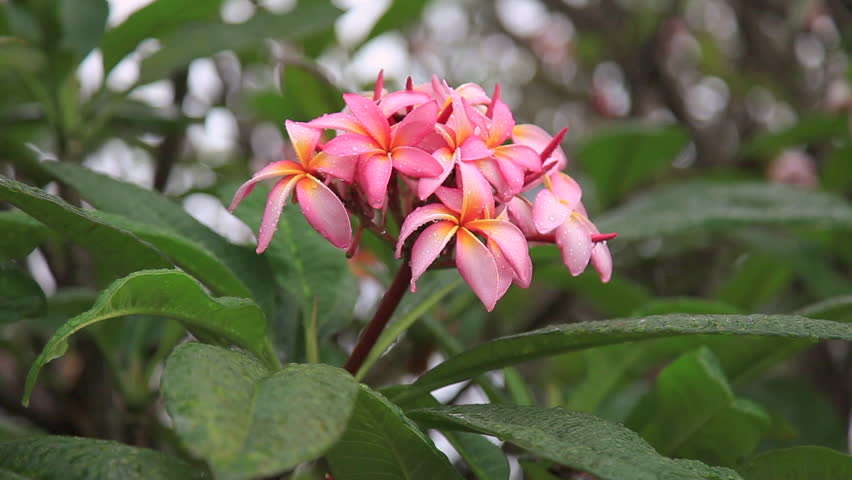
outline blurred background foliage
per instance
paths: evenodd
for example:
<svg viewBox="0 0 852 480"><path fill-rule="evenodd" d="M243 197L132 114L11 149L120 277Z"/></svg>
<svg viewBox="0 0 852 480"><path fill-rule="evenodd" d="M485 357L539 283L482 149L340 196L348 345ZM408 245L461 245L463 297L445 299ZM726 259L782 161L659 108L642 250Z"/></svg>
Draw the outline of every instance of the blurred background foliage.
<svg viewBox="0 0 852 480"><path fill-rule="evenodd" d="M842 303L852 292L852 250L849 239L852 160L849 49L852 44L852 11L842 0L336 0L202 0L1 0L0 17L0 173L59 195L72 205L98 208L94 218L171 245L170 256L201 245L219 259L245 254L213 232L240 246L252 244L252 230L222 207L238 183L289 148L283 133L283 119L306 120L342 107L340 92L369 89L381 68L389 88L401 88L410 74L418 84L437 74L453 85L475 81L490 90L498 83L518 122L534 122L553 133L568 125L569 172L584 186L584 202L603 231L614 229L622 235L611 243L617 275L603 286L592 273L571 279L552 248L535 249L536 275L532 290L513 289L490 316L460 287L421 318L367 379L378 386L407 379L466 345L555 323L671 312L708 313L795 312L828 298ZM716 342L697 338L598 348L522 365L482 381L437 392L442 400L470 402L490 397L591 411L635 429L663 453L732 466L739 460L712 448L725 435L712 431L674 446L654 427L656 418L679 418L698 406L677 399L683 377L697 383L683 398L731 405L718 421L741 432L743 453L806 443L846 450L852 391L852 351L847 344L805 343L783 352L758 342ZM103 236L91 230L51 229L18 210L0 211L0 385L0 439L41 431L116 439L130 444L179 449L163 425L156 394L161 359L183 336L178 326L143 318L103 324L82 334L69 354L51 366L29 409L20 407L24 373L57 325L92 306L97 290L137 267L110 261ZM289 361L304 361L314 338L320 359L339 365L392 270L391 252L372 238L363 239L368 248L349 261L316 238L293 209L283 218L290 242L270 248L270 262L247 267L273 278L272 284L247 285L222 277L222 292L234 285L253 291L270 319L278 346ZM402 308L401 317L456 278L440 271ZM767 348L755 364L735 366L730 352ZM192 216L170 211L172 203L145 190L164 192ZM319 312L316 330L300 319L314 308ZM557 474L529 464L531 479ZM77 164L127 183L88 176ZM836 308L830 319L851 320L849 309ZM254 229L258 220L249 208L240 216Z"/></svg>

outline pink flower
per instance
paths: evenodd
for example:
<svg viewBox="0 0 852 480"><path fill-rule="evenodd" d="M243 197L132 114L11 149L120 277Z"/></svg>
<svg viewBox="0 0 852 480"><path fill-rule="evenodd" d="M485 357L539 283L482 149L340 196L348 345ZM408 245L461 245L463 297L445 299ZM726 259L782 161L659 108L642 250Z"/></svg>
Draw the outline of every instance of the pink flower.
<svg viewBox="0 0 852 480"><path fill-rule="evenodd" d="M554 240L561 252L563 260L572 275L576 276L583 272L590 261L599 273L603 282L608 282L611 277L612 269L611 255L605 241L614 237L613 234L602 235L588 217L584 207L580 201L582 193L579 185L569 176L557 171L542 178L545 186L536 197L532 210L533 221L537 231L542 234L553 234Z"/></svg>
<svg viewBox="0 0 852 480"><path fill-rule="evenodd" d="M401 91L384 96L378 106L374 101L356 94L344 94L344 100L352 114L341 113L326 115L310 122L309 125L322 128L342 130L350 132L336 136L323 147L323 151L332 155L358 155L357 182L364 191L368 203L374 208L382 208L385 202L388 186L393 168L412 178L431 177L442 173L441 165L428 153L415 147L425 136L433 131L439 107L424 94L419 92ZM388 117L400 110L419 102L425 102L406 115L400 123L391 126Z"/></svg>
<svg viewBox="0 0 852 480"><path fill-rule="evenodd" d="M430 224L420 233L411 250L412 290L416 290L416 281L441 254L450 241L455 239L455 263L462 277L490 312L513 281L525 288L529 286L532 274L532 265L523 233L513 223L492 218L494 211L493 198L490 187L480 176L471 171L474 167L460 163L461 192L451 189L441 189L442 203L425 205L410 213L401 228L396 254L399 259L406 239L423 225ZM475 234L482 235L486 240L485 245Z"/></svg>
<svg viewBox="0 0 852 480"><path fill-rule="evenodd" d="M327 153L316 153L316 148L321 132L314 128L287 120L285 126L299 161L284 160L271 163L257 173L237 190L229 208L232 212L238 205L254 188L259 181L272 178L281 177L272 190L268 198L258 238L257 253L262 253L268 246L277 227L282 210L294 190L300 207L308 222L322 235L338 248L348 248L352 241L352 231L348 213L343 204L336 194L317 177L326 175L340 179L346 182L353 182L355 163L353 158L334 156Z"/></svg>

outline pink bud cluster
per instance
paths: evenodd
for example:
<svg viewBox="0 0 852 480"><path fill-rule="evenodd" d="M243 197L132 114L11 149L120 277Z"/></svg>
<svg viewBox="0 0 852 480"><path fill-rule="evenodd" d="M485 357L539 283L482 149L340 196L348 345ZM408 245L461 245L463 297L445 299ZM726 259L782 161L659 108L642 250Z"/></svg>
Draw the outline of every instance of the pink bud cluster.
<svg viewBox="0 0 852 480"><path fill-rule="evenodd" d="M230 207L232 211L260 180L278 178L269 196L259 234L257 253L266 250L277 226L281 211L293 194L308 222L335 246L354 252L363 229L370 229L395 246L397 258L405 256L410 263L412 292L419 277L430 267L453 265L490 312L512 283L527 288L533 275L528 243L556 243L572 276L581 274L590 262L605 283L611 278L612 260L606 242L616 234L601 234L590 220L582 203L580 186L561 170L567 166L567 158L559 145L567 129L553 137L533 124L516 125L512 113L500 97L499 85L490 98L479 85L468 83L454 89L434 76L430 84L413 85L410 78L404 90L385 93L380 73L372 99L358 94L343 94L347 109L303 123L286 120L286 128L297 159L272 162L239 188ZM392 221L399 225L398 239L387 232ZM522 194L542 186L532 202ZM350 214L360 219L354 239ZM324 130L337 133L325 143L321 142Z"/></svg>

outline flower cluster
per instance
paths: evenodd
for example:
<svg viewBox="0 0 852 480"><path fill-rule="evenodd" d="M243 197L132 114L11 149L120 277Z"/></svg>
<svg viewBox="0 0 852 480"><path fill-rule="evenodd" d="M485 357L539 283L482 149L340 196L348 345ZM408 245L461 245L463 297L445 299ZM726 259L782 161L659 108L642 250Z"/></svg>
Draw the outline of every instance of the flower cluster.
<svg viewBox="0 0 852 480"><path fill-rule="evenodd" d="M237 191L229 209L233 210L260 180L278 178L269 196L259 234L257 253L267 249L283 208L293 193L309 224L334 245L353 253L364 228L395 244L396 254L410 262L412 292L418 279L429 267L453 265L490 312L512 283L526 288L533 277L528 243L556 243L571 274L578 275L591 263L605 283L611 277L612 261L606 242L616 234L601 234L588 217L581 201L581 187L563 171L568 161L559 145L567 129L552 137L536 125L516 125L512 113L500 97L499 85L490 97L476 84L465 84L455 89L435 77L430 84L413 85L409 78L405 90L385 93L381 73L371 98L357 94L343 94L347 108L342 112L327 114L304 124L287 120L286 127L297 160L281 160L267 165ZM391 224L399 225L398 239L387 232ZM350 215L360 219L353 239ZM333 131L336 135L323 144L323 132ZM541 188L532 198L532 190Z"/></svg>

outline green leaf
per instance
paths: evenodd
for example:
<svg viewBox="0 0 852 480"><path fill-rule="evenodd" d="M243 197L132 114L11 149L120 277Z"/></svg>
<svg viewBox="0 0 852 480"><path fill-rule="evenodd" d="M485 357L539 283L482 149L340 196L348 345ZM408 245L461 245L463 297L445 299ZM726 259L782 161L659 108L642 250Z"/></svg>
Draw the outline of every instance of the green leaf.
<svg viewBox="0 0 852 480"><path fill-rule="evenodd" d="M739 470L746 480L846 480L852 477L852 457L843 453L823 447L811 446L802 446L791 448L771 451L758 456Z"/></svg>
<svg viewBox="0 0 852 480"><path fill-rule="evenodd" d="M594 347L633 341L684 335L709 334L744 335L811 339L835 339L852 340L852 325L825 320L816 320L793 315L687 315L676 314L641 318L586 322L554 326L489 341L448 359L422 376L409 389L404 396L417 395L453 383L474 377L482 373L532 359Z"/></svg>
<svg viewBox="0 0 852 480"><path fill-rule="evenodd" d="M696 459L712 464L730 466L738 464L753 452L770 426L770 417L763 408L748 400L736 398L724 375L718 360L708 348L702 347L683 356L668 366L658 375L655 389L645 397L625 425L637 432L659 452L664 455Z"/></svg>
<svg viewBox="0 0 852 480"><path fill-rule="evenodd" d="M109 13L109 5L107 0L59 0L59 17L62 30L61 46L67 50L76 54L80 58L84 57L97 45L105 30Z"/></svg>
<svg viewBox="0 0 852 480"><path fill-rule="evenodd" d="M277 360L267 347L266 321L262 311L252 302L246 299L227 297L211 298L192 277L175 270L152 270L137 272L115 282L100 295L91 309L69 320L54 334L32 366L27 377L24 401L26 405L41 368L47 363L65 353L70 336L82 329L102 321L129 315L154 315L178 320L197 337L209 342L237 345L256 355L268 365L277 366Z"/></svg>
<svg viewBox="0 0 852 480"><path fill-rule="evenodd" d="M171 480L200 480L208 477L205 473L176 458L151 450L127 446L111 441L72 437L50 436L40 436L19 440L0 442L0 478L12 480L148 480L152 479Z"/></svg>
<svg viewBox="0 0 852 480"><path fill-rule="evenodd" d="M375 24L362 44L375 37L389 31L398 30L414 22L419 18L429 1L427 0L393 0L388 8Z"/></svg>
<svg viewBox="0 0 852 480"><path fill-rule="evenodd" d="M326 79L310 72L303 67L295 64L284 66L282 74L283 94L285 101L292 102L292 112L286 115L277 117L276 123L280 123L282 117L297 121L308 121L327 113L342 110L345 105L342 98L342 92Z"/></svg>
<svg viewBox="0 0 852 480"><path fill-rule="evenodd" d="M603 480L657 480L664 478L683 480L732 480L739 479L735 472L724 468L713 468L693 460L674 460L662 456L636 434L621 426L588 414L568 411L560 408L546 409L532 406L478 405L450 406L409 411L411 418L435 428L453 429L491 435L514 444L543 458L593 474Z"/></svg>
<svg viewBox="0 0 852 480"><path fill-rule="evenodd" d="M840 197L828 193L798 189L785 186L754 183L719 184L703 182L688 182L660 189L637 197L628 204L599 217L595 222L601 231L617 231L619 241L632 241L664 235L680 234L693 231L714 231L762 225L805 225L825 227L852 227L852 206Z"/></svg>
<svg viewBox="0 0 852 480"><path fill-rule="evenodd" d="M720 300L748 311L754 311L773 299L792 283L794 277L791 265L776 256L757 253L747 255L743 261L738 263L735 273L720 286L715 296Z"/></svg>
<svg viewBox="0 0 852 480"><path fill-rule="evenodd" d="M373 480L377 478L397 478L409 480L461 479L444 454L439 451L425 434L393 404L379 394L362 385L358 395L356 407L343 438L332 449L327 456L335 480Z"/></svg>
<svg viewBox="0 0 852 480"><path fill-rule="evenodd" d="M0 262L0 325L17 321L42 314L46 307L46 298L40 287L27 272L13 263Z"/></svg>
<svg viewBox="0 0 852 480"><path fill-rule="evenodd" d="M40 244L52 236L52 232L45 225L26 214L17 210L0 212L0 261L25 257Z"/></svg>
<svg viewBox="0 0 852 480"><path fill-rule="evenodd" d="M837 136L847 135L848 129L848 115L843 112L830 114L814 114L799 121L794 125L778 132L770 132L757 135L741 147L740 154L747 156L771 157L778 154L785 148L799 146L814 142L825 142Z"/></svg>
<svg viewBox="0 0 852 480"><path fill-rule="evenodd" d="M154 246L169 257L176 265L186 272L191 274L211 289L217 296L251 297L251 293L242 281L210 251L196 241L191 240L176 232L155 226L133 221L123 216L96 211L92 213L110 224L132 233L138 237Z"/></svg>
<svg viewBox="0 0 852 480"><path fill-rule="evenodd" d="M241 24L226 24L219 21L198 22L188 23L161 38L162 49L142 61L139 84L145 84L167 77L173 72L185 66L195 58L207 57L224 50L243 51L259 44L265 39L270 38L295 40L323 30L332 28L337 17L341 12L327 0L302 0L293 9L282 15L274 14L266 10L258 10L252 18Z"/></svg>
<svg viewBox="0 0 852 480"><path fill-rule="evenodd" d="M338 368L321 364L291 364L282 370L271 372L251 357L239 352L197 343L188 343L177 347L167 361L162 388L167 410L174 420L177 434L193 454L208 461L218 479L246 479L272 476L321 456L342 436L354 407L358 391L357 383L348 373Z"/></svg>
<svg viewBox="0 0 852 480"><path fill-rule="evenodd" d="M689 135L681 125L657 126L626 125L606 130L605 134L599 135L581 142L577 149L576 156L583 168L593 179L602 204L607 205L618 199L635 187L646 181L665 168L670 167L674 159L689 143Z"/></svg>
<svg viewBox="0 0 852 480"><path fill-rule="evenodd" d="M58 197L0 175L0 199L9 202L65 237L86 248L121 275L147 268L170 267L171 263L158 251L132 234L104 223L92 214L71 205Z"/></svg>
<svg viewBox="0 0 852 480"><path fill-rule="evenodd" d="M103 55L104 71L107 75L118 62L134 50L143 40L150 38L160 38L189 22L214 18L218 16L222 0L209 0L197 2L187 2L176 0L157 0L135 12L115 28L110 29L103 38L100 46Z"/></svg>
<svg viewBox="0 0 852 480"><path fill-rule="evenodd" d="M51 162L39 164L40 168L57 180L74 188L87 201L100 210L121 215L131 219L135 222L152 225L164 230L171 230L204 247L229 268L252 293L253 297L268 316L272 315L275 303L274 274L265 259L256 255L252 249L233 245L185 212L182 207L166 197L135 185L117 180L72 164Z"/></svg>

